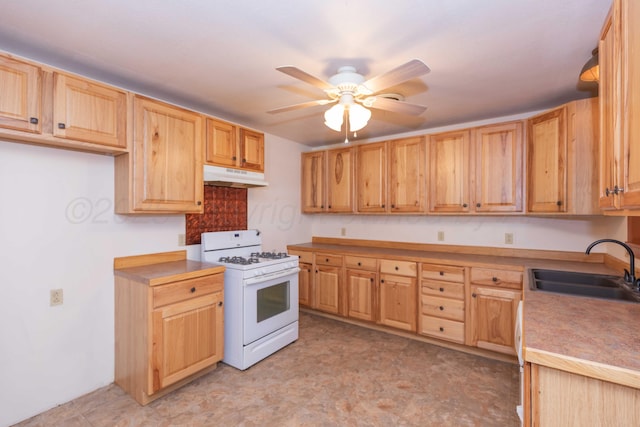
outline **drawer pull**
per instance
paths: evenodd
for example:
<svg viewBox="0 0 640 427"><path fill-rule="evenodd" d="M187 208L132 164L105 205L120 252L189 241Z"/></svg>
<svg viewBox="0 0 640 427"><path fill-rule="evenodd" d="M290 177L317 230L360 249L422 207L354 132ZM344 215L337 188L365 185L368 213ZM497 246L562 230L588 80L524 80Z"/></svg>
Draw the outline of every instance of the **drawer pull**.
<svg viewBox="0 0 640 427"><path fill-rule="evenodd" d="M444 272L442 271L440 271L439 274L440 276L444 276Z"/></svg>
<svg viewBox="0 0 640 427"><path fill-rule="evenodd" d="M443 327L439 327L440 332L444 332L444 328Z"/></svg>
<svg viewBox="0 0 640 427"><path fill-rule="evenodd" d="M195 293L196 289L197 288L193 287L190 289L191 293Z"/></svg>
<svg viewBox="0 0 640 427"><path fill-rule="evenodd" d="M472 293L472 297L475 298L476 298L477 294L476 296L476 293Z"/></svg>
<svg viewBox="0 0 640 427"><path fill-rule="evenodd" d="M360 266L362 265L361 262L358 262L357 265Z"/></svg>
<svg viewBox="0 0 640 427"><path fill-rule="evenodd" d="M440 292L444 292L444 288L440 287L439 290Z"/></svg>
<svg viewBox="0 0 640 427"><path fill-rule="evenodd" d="M327 258L326 257L325 262L329 262L329 259Z"/></svg>
<svg viewBox="0 0 640 427"><path fill-rule="evenodd" d="M443 306L439 306L439 308L442 312L444 309L444 307Z"/></svg>
<svg viewBox="0 0 640 427"><path fill-rule="evenodd" d="M384 279L382 279L381 278L380 283L385 283Z"/></svg>
<svg viewBox="0 0 640 427"><path fill-rule="evenodd" d="M399 269L399 267L397 266L395 266L395 270L398 271Z"/></svg>
<svg viewBox="0 0 640 427"><path fill-rule="evenodd" d="M492 276L492 281L494 282L498 282L499 279L498 278L494 276L493 278Z"/></svg>

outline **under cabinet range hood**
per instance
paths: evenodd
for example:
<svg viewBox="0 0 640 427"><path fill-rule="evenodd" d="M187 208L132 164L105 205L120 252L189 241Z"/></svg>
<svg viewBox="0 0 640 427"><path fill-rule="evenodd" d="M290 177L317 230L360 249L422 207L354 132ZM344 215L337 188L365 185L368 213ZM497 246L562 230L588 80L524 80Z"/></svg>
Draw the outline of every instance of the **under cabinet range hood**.
<svg viewBox="0 0 640 427"><path fill-rule="evenodd" d="M268 185L264 177L264 173L242 170L210 165L204 165L203 178L205 185L222 186L240 188L263 187Z"/></svg>

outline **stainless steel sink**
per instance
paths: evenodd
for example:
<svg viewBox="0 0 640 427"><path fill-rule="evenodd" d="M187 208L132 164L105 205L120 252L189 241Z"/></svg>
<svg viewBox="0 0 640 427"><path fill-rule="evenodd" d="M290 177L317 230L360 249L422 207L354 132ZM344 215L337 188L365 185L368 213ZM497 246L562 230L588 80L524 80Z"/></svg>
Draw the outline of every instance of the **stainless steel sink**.
<svg viewBox="0 0 640 427"><path fill-rule="evenodd" d="M530 282L531 289L549 292L616 300L640 302L640 295L625 285L622 278L616 276L575 272L538 269L531 269Z"/></svg>

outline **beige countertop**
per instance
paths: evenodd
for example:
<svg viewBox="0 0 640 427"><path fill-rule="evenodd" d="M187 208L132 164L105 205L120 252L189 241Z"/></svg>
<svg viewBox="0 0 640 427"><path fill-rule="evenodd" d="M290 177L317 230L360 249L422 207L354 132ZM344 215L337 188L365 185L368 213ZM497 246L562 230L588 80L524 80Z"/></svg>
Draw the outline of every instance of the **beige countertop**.
<svg viewBox="0 0 640 427"><path fill-rule="evenodd" d="M114 274L126 278L145 283L150 286L154 286L173 282L181 280L191 279L224 272L225 267L202 262L184 259L186 260L163 262L146 265L118 269L114 269Z"/></svg>
<svg viewBox="0 0 640 427"><path fill-rule="evenodd" d="M529 268L538 268L578 271L605 274L622 275L622 271L615 270L601 263L524 258L505 256L481 255L386 248L376 248L318 243L305 243L297 245L289 245L289 249L320 251L337 251L365 256L410 258L418 262L462 263L467 266L498 265L524 269L523 314L524 357L526 361L564 370L633 387L640 388L640 303L607 300L529 290Z"/></svg>

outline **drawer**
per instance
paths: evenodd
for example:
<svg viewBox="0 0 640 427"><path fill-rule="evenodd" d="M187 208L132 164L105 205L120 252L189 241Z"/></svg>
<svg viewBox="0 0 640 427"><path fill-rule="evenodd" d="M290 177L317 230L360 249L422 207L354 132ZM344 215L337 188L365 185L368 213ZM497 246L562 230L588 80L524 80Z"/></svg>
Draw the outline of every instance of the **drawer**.
<svg viewBox="0 0 640 427"><path fill-rule="evenodd" d="M342 255L334 255L330 254L316 253L315 256L315 260L316 264L320 265L324 265L335 266L341 267L343 263L343 259Z"/></svg>
<svg viewBox="0 0 640 427"><path fill-rule="evenodd" d="M224 285L224 275L222 273L213 275L181 281L159 286L153 287L153 307L155 308L166 305L198 297L216 292L223 291Z"/></svg>
<svg viewBox="0 0 640 427"><path fill-rule="evenodd" d="M299 258L299 262L302 263L307 263L312 264L313 262L313 252L301 251L289 251L288 253L291 255L297 255Z"/></svg>
<svg viewBox="0 0 640 427"><path fill-rule="evenodd" d="M422 273L421 277L424 279L429 279L442 281L464 283L464 267L452 266L446 266L430 264L422 264Z"/></svg>
<svg viewBox="0 0 640 427"><path fill-rule="evenodd" d="M464 311L464 301L438 297L421 295L421 314L431 316L444 318L459 321L464 321L465 312Z"/></svg>
<svg viewBox="0 0 640 427"><path fill-rule="evenodd" d="M487 268L479 268L475 267L471 269L471 283L478 284L516 289L522 289L523 275L523 271L517 271Z"/></svg>
<svg viewBox="0 0 640 427"><path fill-rule="evenodd" d="M369 270L373 271L377 270L377 258L372 258L353 256L345 256L344 259L345 266L348 268L357 269Z"/></svg>
<svg viewBox="0 0 640 427"><path fill-rule="evenodd" d="M464 284L462 283L442 282L430 280L423 280L421 283L421 290L422 294L429 295L438 296L462 300L464 300Z"/></svg>
<svg viewBox="0 0 640 427"><path fill-rule="evenodd" d="M417 263L408 261L384 260L380 260L380 272L383 273L398 275L413 277L417 277Z"/></svg>
<svg viewBox="0 0 640 427"><path fill-rule="evenodd" d="M430 316L421 315L420 318L419 334L431 336L446 340L464 344L464 323Z"/></svg>

